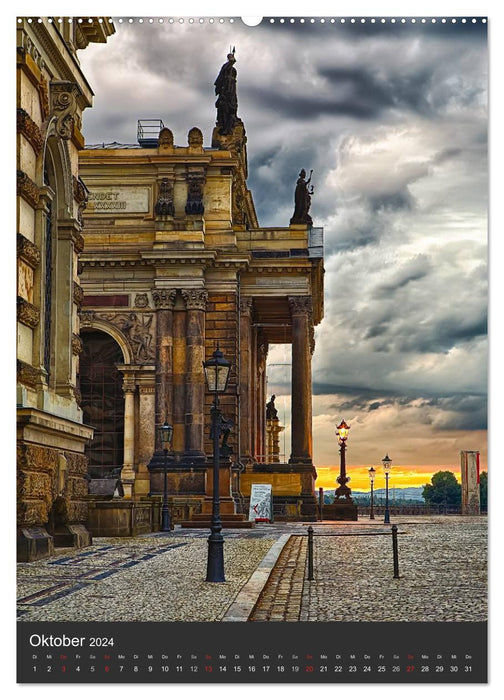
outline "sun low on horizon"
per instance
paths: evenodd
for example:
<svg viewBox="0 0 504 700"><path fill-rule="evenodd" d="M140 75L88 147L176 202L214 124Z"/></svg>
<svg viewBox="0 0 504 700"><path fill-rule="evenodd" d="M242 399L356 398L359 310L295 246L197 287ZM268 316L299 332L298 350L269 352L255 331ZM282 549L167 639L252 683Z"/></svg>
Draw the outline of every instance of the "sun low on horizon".
<svg viewBox="0 0 504 700"><path fill-rule="evenodd" d="M460 466L442 465L435 467L428 465L407 466L393 465L389 477L389 487L394 488L421 487L431 482L432 476L438 471L452 471L460 483ZM363 466L347 466L347 474L351 480L349 485L352 490L370 490L370 485L368 471L371 465ZM338 487L336 480L339 474L339 466L316 466L317 473L316 488L333 489ZM376 490L385 487L385 477L382 465L374 465L376 472L374 486ZM487 470L483 467L482 471Z"/></svg>

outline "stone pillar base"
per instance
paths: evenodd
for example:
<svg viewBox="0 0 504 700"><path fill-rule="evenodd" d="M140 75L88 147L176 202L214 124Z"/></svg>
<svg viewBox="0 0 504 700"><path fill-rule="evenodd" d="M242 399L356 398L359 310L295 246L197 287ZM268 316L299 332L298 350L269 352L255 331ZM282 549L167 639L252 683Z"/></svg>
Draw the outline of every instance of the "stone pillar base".
<svg viewBox="0 0 504 700"><path fill-rule="evenodd" d="M233 498L227 497L220 497L220 511L221 515L227 514L231 514L236 515L235 510L235 503ZM202 513L210 515L212 513L213 505L213 498L206 497L203 501L202 508Z"/></svg>
<svg viewBox="0 0 504 700"><path fill-rule="evenodd" d="M54 554L54 541L47 531L44 526L33 526L29 527L22 527L18 529L17 540L17 560L20 562L30 562L45 558Z"/></svg>
<svg viewBox="0 0 504 700"><path fill-rule="evenodd" d="M67 547L82 548L92 545L92 537L90 533L83 524L70 524L68 525L59 526L54 534L54 543L55 547Z"/></svg>
<svg viewBox="0 0 504 700"><path fill-rule="evenodd" d="M324 505L323 508L323 520L342 521L358 521L358 511L356 503L345 501L337 501L332 504Z"/></svg>

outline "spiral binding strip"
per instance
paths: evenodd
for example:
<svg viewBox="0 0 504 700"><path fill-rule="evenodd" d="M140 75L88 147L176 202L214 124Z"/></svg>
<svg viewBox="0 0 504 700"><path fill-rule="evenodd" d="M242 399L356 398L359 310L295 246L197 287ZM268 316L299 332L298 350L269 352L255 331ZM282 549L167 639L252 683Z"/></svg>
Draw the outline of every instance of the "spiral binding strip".
<svg viewBox="0 0 504 700"><path fill-rule="evenodd" d="M274 17L264 17L261 23L280 24L361 24L369 23L374 24L426 24L430 23L453 24L459 23L468 24L487 23L487 17L453 17L447 18L431 17L427 18L417 17L404 18L388 17L375 18L371 17L351 17L329 18L325 17L309 18L296 17L292 18ZM190 18L137 17L131 18L109 18L105 20L99 17L98 22L108 21L109 23L116 22L120 24L148 23L171 24L216 24L233 23L242 19L230 17L222 18L206 17ZM91 18L51 18L47 18L47 22L61 24L65 22L71 23L75 22L79 23L92 22ZM28 23L38 22L42 24L43 18L27 18ZM18 18L18 23L22 22L24 18Z"/></svg>

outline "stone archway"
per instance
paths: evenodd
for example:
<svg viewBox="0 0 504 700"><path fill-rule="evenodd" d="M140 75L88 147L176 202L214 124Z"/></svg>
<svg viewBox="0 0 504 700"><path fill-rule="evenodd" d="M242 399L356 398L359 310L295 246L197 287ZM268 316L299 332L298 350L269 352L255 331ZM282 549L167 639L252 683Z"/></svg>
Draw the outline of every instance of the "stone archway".
<svg viewBox="0 0 504 700"><path fill-rule="evenodd" d="M81 355L79 375L82 400L81 404L84 423L93 427L95 431L93 440L86 449L85 453L89 460L88 472L91 478L119 477L124 461L124 397L122 388L123 380L121 373L116 366L124 362L123 352L115 339L103 331L98 329L82 328L81 333L83 344L83 351Z"/></svg>

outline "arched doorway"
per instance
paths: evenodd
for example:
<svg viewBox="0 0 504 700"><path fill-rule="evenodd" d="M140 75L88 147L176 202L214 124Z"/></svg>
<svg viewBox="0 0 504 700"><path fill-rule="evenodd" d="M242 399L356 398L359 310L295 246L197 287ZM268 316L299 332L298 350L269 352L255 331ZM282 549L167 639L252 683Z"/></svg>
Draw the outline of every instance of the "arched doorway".
<svg viewBox="0 0 504 700"><path fill-rule="evenodd" d="M81 333L83 344L83 351L80 358L80 389L82 397L81 405L83 412L84 423L93 427L95 431L93 440L84 452L89 460L88 470L91 478L102 478L120 475L124 458L124 398L122 388L122 376L115 364L124 362L123 354L118 344L111 336L100 330L82 328Z"/></svg>

